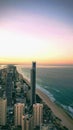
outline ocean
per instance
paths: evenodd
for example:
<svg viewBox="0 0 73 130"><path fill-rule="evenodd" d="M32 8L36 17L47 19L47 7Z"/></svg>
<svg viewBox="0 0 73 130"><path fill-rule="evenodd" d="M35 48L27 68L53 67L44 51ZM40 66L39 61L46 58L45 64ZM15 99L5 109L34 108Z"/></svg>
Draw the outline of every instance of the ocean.
<svg viewBox="0 0 73 130"><path fill-rule="evenodd" d="M36 73L36 87L40 89L45 93L46 93L51 100L59 105L65 109L69 115L73 118L73 66L50 66L46 67L43 67L37 68ZM21 66L20 65L20 70L23 75L30 81L31 76L30 73L30 69L32 68L28 68Z"/></svg>

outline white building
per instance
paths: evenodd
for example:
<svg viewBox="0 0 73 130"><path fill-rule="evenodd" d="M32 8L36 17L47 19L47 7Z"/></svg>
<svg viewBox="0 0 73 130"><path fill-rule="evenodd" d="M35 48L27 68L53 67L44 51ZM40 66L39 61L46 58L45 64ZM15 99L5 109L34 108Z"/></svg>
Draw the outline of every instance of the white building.
<svg viewBox="0 0 73 130"><path fill-rule="evenodd" d="M21 126L22 122L22 116L24 113L24 105L25 107L24 103L18 103L14 105L14 112L15 122L15 126Z"/></svg>
<svg viewBox="0 0 73 130"><path fill-rule="evenodd" d="M35 104L33 104L33 117L34 123L34 127L39 126L43 123L43 104L37 103Z"/></svg>
<svg viewBox="0 0 73 130"><path fill-rule="evenodd" d="M33 130L33 117L32 116L27 114L27 115L22 116L22 130Z"/></svg>
<svg viewBox="0 0 73 130"><path fill-rule="evenodd" d="M3 98L0 98L0 125L5 125L6 124L6 120L7 108L7 99Z"/></svg>

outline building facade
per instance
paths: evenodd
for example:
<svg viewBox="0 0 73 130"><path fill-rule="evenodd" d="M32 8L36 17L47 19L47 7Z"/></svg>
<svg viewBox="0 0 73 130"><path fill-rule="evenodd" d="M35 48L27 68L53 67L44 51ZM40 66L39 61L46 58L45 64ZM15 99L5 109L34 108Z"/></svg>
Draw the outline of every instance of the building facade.
<svg viewBox="0 0 73 130"><path fill-rule="evenodd" d="M37 103L35 104L33 104L33 115L34 125L34 129L36 126L40 126L43 122L43 104Z"/></svg>
<svg viewBox="0 0 73 130"><path fill-rule="evenodd" d="M1 98L0 99L0 125L4 126L6 124L6 120L7 110L7 99Z"/></svg>
<svg viewBox="0 0 73 130"><path fill-rule="evenodd" d="M7 69L7 73L6 84L6 94L7 102L7 106L11 106L12 104L12 90L14 86L13 87L13 83L14 85L13 80L16 79L15 73L16 71L16 67L12 65L9 65Z"/></svg>
<svg viewBox="0 0 73 130"><path fill-rule="evenodd" d="M7 106L11 106L12 102L12 72L8 72L7 75L6 88L6 94L7 102Z"/></svg>
<svg viewBox="0 0 73 130"><path fill-rule="evenodd" d="M34 103L35 105L36 99L36 91L35 93L36 89L36 62L34 62L32 63L31 76L31 103L32 107Z"/></svg>
<svg viewBox="0 0 73 130"><path fill-rule="evenodd" d="M25 107L24 103L18 103L14 105L14 116L15 120L14 118L15 126L21 126L22 124L22 116L24 113L24 105Z"/></svg>
<svg viewBox="0 0 73 130"><path fill-rule="evenodd" d="M33 130L33 116L29 115L29 114L22 116L22 130Z"/></svg>

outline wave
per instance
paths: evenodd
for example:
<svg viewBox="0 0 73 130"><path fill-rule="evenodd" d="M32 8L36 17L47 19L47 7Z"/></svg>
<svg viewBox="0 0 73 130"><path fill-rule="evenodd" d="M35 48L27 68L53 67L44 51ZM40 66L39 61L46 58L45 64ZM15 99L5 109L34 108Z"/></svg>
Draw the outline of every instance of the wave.
<svg viewBox="0 0 73 130"><path fill-rule="evenodd" d="M62 107L66 110L69 115L73 118L73 107L69 106L68 106L61 104Z"/></svg>
<svg viewBox="0 0 73 130"><path fill-rule="evenodd" d="M64 105L62 104L56 99L55 98L53 94L49 92L48 88L49 87L45 85L44 88L38 83L36 83L36 88L38 88L45 94L49 97L51 101L56 103L60 106L73 118L73 108L69 103L69 106ZM16 67L19 69L17 69L19 73L20 72L23 76L25 78L30 82L30 78L27 76L26 75L25 71L23 71L21 66ZM60 90L59 90L55 88L51 88L58 93L60 93ZM39 80L38 78L37 82ZM42 83L42 80L41 81Z"/></svg>
<svg viewBox="0 0 73 130"><path fill-rule="evenodd" d="M58 93L60 93L60 90L56 89L53 88L53 90L57 92Z"/></svg>
<svg viewBox="0 0 73 130"><path fill-rule="evenodd" d="M70 106L68 106L68 109L69 113L73 119L73 108Z"/></svg>
<svg viewBox="0 0 73 130"><path fill-rule="evenodd" d="M49 97L52 102L55 102L56 99L54 97L50 92L43 88L38 85L40 84L36 84L37 89L38 88ZM22 74L22 75L25 79L26 77L29 82L30 80L26 75L25 77L23 70L22 72L21 66L17 66L17 71ZM44 87L47 88L47 86Z"/></svg>
<svg viewBox="0 0 73 130"><path fill-rule="evenodd" d="M38 88L49 97L51 101L56 103L62 107L68 114L69 115L73 118L73 107L64 105L64 104L59 103L61 102L56 101L56 100L53 95L53 93L52 95L49 91L45 90L47 89L47 87L46 85L43 89L41 86L40 87L38 83L36 86ZM56 88L55 91L59 92L61 91L58 91Z"/></svg>
<svg viewBox="0 0 73 130"><path fill-rule="evenodd" d="M36 88L38 88L49 97L52 102L55 102L56 100L53 95L53 94L50 93L50 92L43 88L38 85L40 84L36 84Z"/></svg>

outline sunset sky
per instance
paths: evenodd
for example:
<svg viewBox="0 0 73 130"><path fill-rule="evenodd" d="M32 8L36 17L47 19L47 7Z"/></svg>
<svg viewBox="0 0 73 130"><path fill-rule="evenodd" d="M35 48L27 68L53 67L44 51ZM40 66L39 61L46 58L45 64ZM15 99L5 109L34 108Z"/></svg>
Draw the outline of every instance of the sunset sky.
<svg viewBox="0 0 73 130"><path fill-rule="evenodd" d="M73 0L1 0L0 3L0 63L30 63L33 61L35 61L40 64L73 64Z"/></svg>

